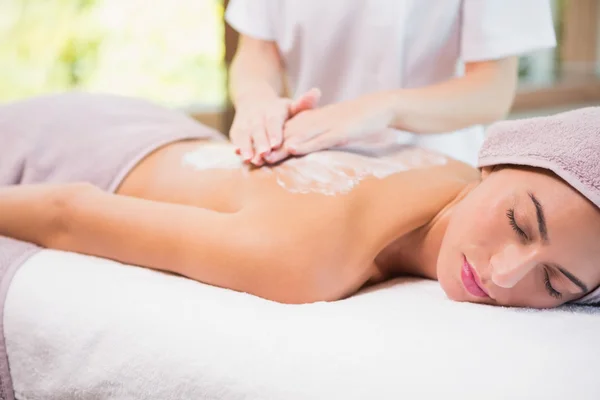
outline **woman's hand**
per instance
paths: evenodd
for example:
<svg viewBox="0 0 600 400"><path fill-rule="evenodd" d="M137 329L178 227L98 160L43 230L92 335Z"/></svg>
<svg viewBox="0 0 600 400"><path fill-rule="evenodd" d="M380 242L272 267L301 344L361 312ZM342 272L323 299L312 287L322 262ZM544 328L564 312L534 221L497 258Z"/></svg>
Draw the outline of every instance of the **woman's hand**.
<svg viewBox="0 0 600 400"><path fill-rule="evenodd" d="M266 156L265 160L270 163L276 163L291 155L303 155L320 150L347 145L356 142L364 142L373 139L389 126L393 118L393 113L385 96L377 94L362 97L352 101L343 102L304 112L292 118L285 123L283 132L284 142L281 148Z"/></svg>
<svg viewBox="0 0 600 400"><path fill-rule="evenodd" d="M284 98L276 98L254 103L250 101L237 109L230 133L231 142L238 147L237 153L241 155L244 161L260 166L264 163L263 157L281 147L283 140L283 126L288 119L306 110L313 109L317 105L321 92L317 89L312 89L296 100Z"/></svg>

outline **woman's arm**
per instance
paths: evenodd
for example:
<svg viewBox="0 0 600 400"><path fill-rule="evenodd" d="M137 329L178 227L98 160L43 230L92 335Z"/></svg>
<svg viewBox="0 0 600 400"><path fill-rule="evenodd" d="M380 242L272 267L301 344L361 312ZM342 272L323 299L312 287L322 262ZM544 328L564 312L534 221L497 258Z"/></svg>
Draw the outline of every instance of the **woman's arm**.
<svg viewBox="0 0 600 400"><path fill-rule="evenodd" d="M280 302L299 303L317 300L322 294L315 291L313 271L308 264L305 269L288 263L282 255L283 246L277 241L278 235L265 222L248 213L225 214L194 207L163 203L106 193L88 184L30 185L0 188L0 234L54 249L76 252L115 260L121 262L175 273L209 284L249 293Z"/></svg>

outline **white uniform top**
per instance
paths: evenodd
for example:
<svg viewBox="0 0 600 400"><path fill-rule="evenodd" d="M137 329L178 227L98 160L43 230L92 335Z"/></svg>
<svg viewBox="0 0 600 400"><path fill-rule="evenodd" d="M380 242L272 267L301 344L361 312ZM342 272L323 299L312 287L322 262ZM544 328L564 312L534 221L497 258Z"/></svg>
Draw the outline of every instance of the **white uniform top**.
<svg viewBox="0 0 600 400"><path fill-rule="evenodd" d="M339 102L372 92L397 88L414 88L438 83L460 75L465 62L495 59L555 46L556 42L549 0L231 0L226 12L226 20L237 32L256 38L276 42L285 66L287 83L292 95L296 96L315 86L322 90L321 104ZM483 128L473 127L458 132L430 135L398 134L406 137L407 142L434 149L474 165L483 137Z"/></svg>

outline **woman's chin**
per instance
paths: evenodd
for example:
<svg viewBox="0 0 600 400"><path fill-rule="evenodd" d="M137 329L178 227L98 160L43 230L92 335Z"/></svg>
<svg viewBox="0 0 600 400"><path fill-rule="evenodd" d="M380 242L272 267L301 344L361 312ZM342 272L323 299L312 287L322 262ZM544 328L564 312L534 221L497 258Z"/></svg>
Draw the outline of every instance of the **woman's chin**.
<svg viewBox="0 0 600 400"><path fill-rule="evenodd" d="M461 302L468 301L467 297L463 288L460 281L450 276L449 271L442 269L438 267L438 281L442 289L450 300L455 301Z"/></svg>
<svg viewBox="0 0 600 400"><path fill-rule="evenodd" d="M464 292L455 286L455 285L451 287L447 288L442 285L442 289L443 289L446 295L450 300L458 302L463 302L468 301L468 300L464 294Z"/></svg>

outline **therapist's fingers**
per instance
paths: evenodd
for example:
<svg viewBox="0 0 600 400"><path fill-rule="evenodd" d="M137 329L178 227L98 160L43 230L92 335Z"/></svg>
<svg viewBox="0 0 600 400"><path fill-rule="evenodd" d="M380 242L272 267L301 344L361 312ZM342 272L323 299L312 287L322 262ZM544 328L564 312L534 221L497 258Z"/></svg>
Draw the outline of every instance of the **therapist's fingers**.
<svg viewBox="0 0 600 400"><path fill-rule="evenodd" d="M240 120L236 118L233 122L229 135L232 143L238 148L237 152L245 162L250 161L254 155L252 144L252 139L248 131L248 130Z"/></svg>
<svg viewBox="0 0 600 400"><path fill-rule="evenodd" d="M267 135L270 146L270 150L274 150L280 147L284 139L283 129L286 121L290 118L299 113L316 107L320 98L321 94L320 90L315 88L310 90L294 101L286 100L282 103L275 104L270 109L265 116L265 123Z"/></svg>
<svg viewBox="0 0 600 400"><path fill-rule="evenodd" d="M289 145L306 142L314 138L327 132L328 128L327 124L323 122L322 109L314 109L310 110L307 110L285 122L283 134L284 145L288 144Z"/></svg>
<svg viewBox="0 0 600 400"><path fill-rule="evenodd" d="M272 109L266 116L265 119L266 132L269 144L269 151L280 147L283 141L283 127L286 120L288 116L284 106Z"/></svg>
<svg viewBox="0 0 600 400"><path fill-rule="evenodd" d="M313 88L292 102L289 107L289 112L290 118L301 112L317 107L319 101L321 97L321 91L317 88Z"/></svg>
<svg viewBox="0 0 600 400"><path fill-rule="evenodd" d="M291 156L290 155L290 154L284 146L281 147L272 151L268 154L262 158L268 163L271 164L275 164Z"/></svg>
<svg viewBox="0 0 600 400"><path fill-rule="evenodd" d="M291 155L305 155L316 151L323 150L339 146L343 144L342 136L343 138L342 131L331 130L304 142L290 143L284 143L284 146Z"/></svg>
<svg viewBox="0 0 600 400"><path fill-rule="evenodd" d="M308 131L306 125L298 121L302 121L302 116L297 116L300 112L311 110L317 106L321 93L319 89L311 89L297 99L289 103L287 114L281 132L281 141L275 148L279 147L283 141L287 140L291 136L295 136L294 140L304 140L308 139L307 135ZM292 133L300 130L304 133L302 136Z"/></svg>
<svg viewBox="0 0 600 400"><path fill-rule="evenodd" d="M254 122L252 126L251 135L252 142L253 146L253 156L250 162L255 165L260 166L264 164L262 156L270 152L270 146L269 141L266 130L265 124L259 119Z"/></svg>

